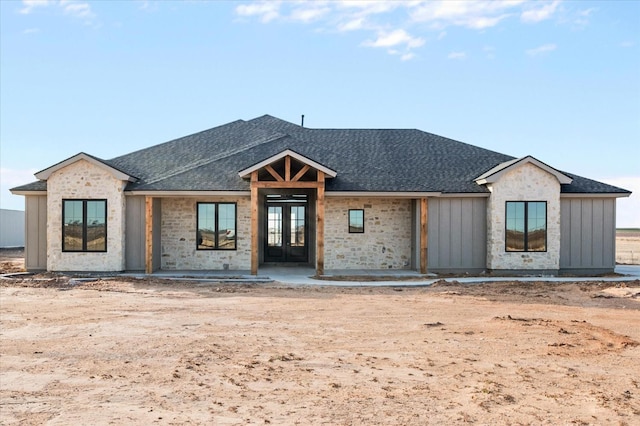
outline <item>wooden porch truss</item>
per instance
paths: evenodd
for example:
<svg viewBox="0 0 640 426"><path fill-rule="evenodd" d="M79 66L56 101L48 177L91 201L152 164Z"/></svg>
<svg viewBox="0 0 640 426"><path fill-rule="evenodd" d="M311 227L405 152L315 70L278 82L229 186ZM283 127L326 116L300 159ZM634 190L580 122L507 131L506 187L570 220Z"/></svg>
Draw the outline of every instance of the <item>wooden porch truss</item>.
<svg viewBox="0 0 640 426"><path fill-rule="evenodd" d="M301 156L287 154L283 156L275 156L271 164L262 164L260 168L250 169L251 207L251 275L258 275L259 257L259 189L316 189L316 272L319 276L324 274L324 236L325 210L324 206L325 180L327 173L317 168L312 164L306 163ZM303 163L297 171L292 167L293 163ZM329 176L334 177L336 172L329 171ZM279 164L278 171L274 166L275 162ZM261 169L267 173L260 173ZM280 162L284 158L284 163Z"/></svg>

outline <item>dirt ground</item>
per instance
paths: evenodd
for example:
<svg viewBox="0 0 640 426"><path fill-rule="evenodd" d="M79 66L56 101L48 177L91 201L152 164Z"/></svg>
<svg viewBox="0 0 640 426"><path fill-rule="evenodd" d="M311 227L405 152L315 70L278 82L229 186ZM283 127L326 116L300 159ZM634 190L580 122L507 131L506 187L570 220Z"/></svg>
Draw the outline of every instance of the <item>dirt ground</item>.
<svg viewBox="0 0 640 426"><path fill-rule="evenodd" d="M0 423L32 425L185 424L503 424L640 425L640 282L492 283L473 285L438 283L430 287L366 287L286 286L279 284L231 284L132 279L80 281L50 274L22 279L0 280Z"/></svg>

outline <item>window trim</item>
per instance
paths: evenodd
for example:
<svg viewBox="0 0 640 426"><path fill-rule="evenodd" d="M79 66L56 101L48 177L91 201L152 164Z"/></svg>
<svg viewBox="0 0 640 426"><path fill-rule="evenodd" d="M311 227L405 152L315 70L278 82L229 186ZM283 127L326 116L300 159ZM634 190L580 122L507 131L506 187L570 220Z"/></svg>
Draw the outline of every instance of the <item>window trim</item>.
<svg viewBox="0 0 640 426"><path fill-rule="evenodd" d="M238 247L237 232L237 223L238 217L237 202L209 202L205 201L196 203L196 234L195 239L197 251L237 251ZM200 248L198 233L199 231L199 227L200 205L215 205L215 228L214 233L215 235L214 246L210 248ZM219 248L219 205L234 205L234 241L235 243L233 248Z"/></svg>
<svg viewBox="0 0 640 426"><path fill-rule="evenodd" d="M349 209L348 212L348 233L353 234L358 234L365 233L365 214L364 209ZM357 228L351 224L351 212L361 212L362 214L362 226L361 230L352 230L352 228Z"/></svg>
<svg viewBox="0 0 640 426"><path fill-rule="evenodd" d="M505 224L504 249L506 253L544 253L548 251L548 202L545 200L514 200L505 202L505 215L504 220ZM524 244L522 250L509 250L507 242L508 222L508 203L524 203ZM529 205L531 203L544 203L545 209L545 220L544 229L545 233L544 238L544 250L528 250L529 231L528 227Z"/></svg>
<svg viewBox="0 0 640 426"><path fill-rule="evenodd" d="M104 253L108 251L108 199L95 199L81 198L77 199L73 198L62 198L62 215L61 244L62 252L69 253ZM104 202L104 207L105 213L104 217L105 237L104 250L87 250L87 202ZM82 202L82 250L75 250L65 249L65 204L67 201Z"/></svg>

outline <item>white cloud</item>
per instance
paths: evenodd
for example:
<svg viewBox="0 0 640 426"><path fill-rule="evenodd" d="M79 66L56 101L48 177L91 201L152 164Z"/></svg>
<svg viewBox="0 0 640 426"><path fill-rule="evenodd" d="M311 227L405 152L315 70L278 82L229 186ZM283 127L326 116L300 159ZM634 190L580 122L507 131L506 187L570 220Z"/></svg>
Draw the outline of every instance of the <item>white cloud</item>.
<svg viewBox="0 0 640 426"><path fill-rule="evenodd" d="M579 16L588 17L595 11L598 9L596 8L590 8L583 10L579 12Z"/></svg>
<svg viewBox="0 0 640 426"><path fill-rule="evenodd" d="M597 11L597 8L587 8L589 9L582 10L578 12L576 17L573 19L572 23L576 28L581 29L587 26L590 22L590 18L593 12Z"/></svg>
<svg viewBox="0 0 640 426"><path fill-rule="evenodd" d="M420 47L425 43L425 39L410 36L403 28L389 32L382 32L378 34L378 38L374 41L365 41L363 44L370 47L391 47L399 45L405 45L410 48Z"/></svg>
<svg viewBox="0 0 640 426"><path fill-rule="evenodd" d="M24 14L29 14L35 9L41 7L50 5L53 2L49 0L22 0L22 3L24 7L20 9L19 13Z"/></svg>
<svg viewBox="0 0 640 426"><path fill-rule="evenodd" d="M627 48L635 46L635 43L632 41L627 40L620 43L621 48L622 47Z"/></svg>
<svg viewBox="0 0 640 426"><path fill-rule="evenodd" d="M521 15L521 20L524 22L529 22L534 23L549 19L551 18L556 11L560 2L558 1L554 1L551 3L546 4L543 6L538 8L525 10ZM538 3L535 4L538 5Z"/></svg>
<svg viewBox="0 0 640 426"><path fill-rule="evenodd" d="M619 228L640 228L640 176L634 176L630 177L621 177L597 179L598 181L631 191L632 191L631 197L621 198L617 198L616 209L616 226Z"/></svg>
<svg viewBox="0 0 640 426"><path fill-rule="evenodd" d="M317 7L313 8L300 8L293 11L290 18L296 21L308 22L316 20L329 13L331 9L327 7Z"/></svg>
<svg viewBox="0 0 640 426"><path fill-rule="evenodd" d="M483 29L495 26L500 22L513 14L507 12L522 3L519 0L507 1L465 0L445 0L422 3L411 12L411 17L415 22L428 23L435 29L441 29L451 26L459 26L474 29Z"/></svg>
<svg viewBox="0 0 640 426"><path fill-rule="evenodd" d="M411 6L411 2L404 2L395 0L393 1L369 0L343 0L335 3L339 9L356 11L358 15L363 16L386 13L392 11L397 8Z"/></svg>
<svg viewBox="0 0 640 426"><path fill-rule="evenodd" d="M413 59L415 56L415 54L410 52L409 53L403 54L401 56L401 60L403 61L407 61Z"/></svg>
<svg viewBox="0 0 640 426"><path fill-rule="evenodd" d="M65 14L73 16L77 18L86 19L91 19L95 17L94 13L93 13L89 4L88 3L72 1L73 0L60 0L59 4L62 8Z"/></svg>
<svg viewBox="0 0 640 426"><path fill-rule="evenodd" d="M297 22L315 26L324 33L363 32L361 46L386 48L388 54L399 55L402 60L412 59L416 56L418 48L424 46L427 40L443 40L447 35L446 28L453 27L484 31L496 27L509 20L534 23L554 18L562 12L561 0L546 1L524 0L404 0L352 0L280 1L257 0L244 2L235 7L236 16L256 19L264 23L277 22ZM594 10L593 8L580 11L579 15L585 18ZM534 55L540 53L532 50L530 54ZM395 45L397 51L391 51ZM565 20L570 25L576 24Z"/></svg>
<svg viewBox="0 0 640 426"><path fill-rule="evenodd" d="M412 59L417 55L411 50L420 47L425 44L425 40L419 37L413 37L402 29L392 31L381 31L375 40L367 40L361 44L367 47L382 48L386 48L388 53L392 55L399 55L402 61L407 61Z"/></svg>
<svg viewBox="0 0 640 426"><path fill-rule="evenodd" d="M22 31L23 34L33 34L41 32L39 28L29 28Z"/></svg>
<svg viewBox="0 0 640 426"><path fill-rule="evenodd" d="M149 11L150 10L155 9L149 0L135 0L138 4L139 2L139 7L137 7L141 10Z"/></svg>
<svg viewBox="0 0 640 426"><path fill-rule="evenodd" d="M450 52L447 57L448 59L461 60L466 58L466 53L464 52Z"/></svg>
<svg viewBox="0 0 640 426"><path fill-rule="evenodd" d="M467 24L468 28L479 29L483 29L493 27L497 25L501 21L506 18L510 16L509 14L503 14L498 16L492 17L479 17L469 20Z"/></svg>
<svg viewBox="0 0 640 426"><path fill-rule="evenodd" d="M526 51L527 55L532 56L536 56L547 53L553 51L557 49L557 46L554 44L546 44L541 46L540 46Z"/></svg>
<svg viewBox="0 0 640 426"><path fill-rule="evenodd" d="M280 3L275 1L263 1L259 2L255 2L250 4L242 4L236 7L236 13L241 16L259 16L262 23L267 23L279 17L279 13Z"/></svg>
<svg viewBox="0 0 640 426"><path fill-rule="evenodd" d="M89 3L80 1L72 0L22 0L24 7L18 12L22 14L30 14L36 9L50 6L55 7L62 11L65 14L85 21L85 23L90 23L95 18L95 14L93 12Z"/></svg>
<svg viewBox="0 0 640 426"><path fill-rule="evenodd" d="M338 24L338 31L343 32L351 31L360 30L364 28L365 19L363 17L359 18L353 19L343 23Z"/></svg>

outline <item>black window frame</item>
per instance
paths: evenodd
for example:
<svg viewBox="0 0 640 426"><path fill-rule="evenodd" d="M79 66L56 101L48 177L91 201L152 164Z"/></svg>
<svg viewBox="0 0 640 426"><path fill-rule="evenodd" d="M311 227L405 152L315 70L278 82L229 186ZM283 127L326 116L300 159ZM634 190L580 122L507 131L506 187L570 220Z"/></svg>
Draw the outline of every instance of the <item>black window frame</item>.
<svg viewBox="0 0 640 426"><path fill-rule="evenodd" d="M237 251L238 246L237 237L237 222L238 214L236 202L196 202L196 250L201 251ZM233 205L234 209L234 234L233 238L234 244L232 248L220 247L219 230L219 205ZM215 216L214 245L211 247L201 247L200 226L200 205L213 205L215 209Z"/></svg>
<svg viewBox="0 0 640 426"><path fill-rule="evenodd" d="M365 233L365 214L364 209L349 209L348 212L348 233ZM353 212L361 212L362 218L362 226L360 230L359 231L357 226L352 225L352 221L351 214Z"/></svg>
<svg viewBox="0 0 640 426"><path fill-rule="evenodd" d="M62 225L61 236L62 252L71 253L103 253L108 251L108 199L89 199L85 198L81 199L76 199L66 198L62 200ZM87 202L104 202L104 236L105 240L104 245L104 249L98 250L91 250L86 247L88 242L87 238L88 234L87 219ZM65 240L65 230L67 229L65 221L66 202L82 202L82 249L78 250L72 249L66 249Z"/></svg>
<svg viewBox="0 0 640 426"><path fill-rule="evenodd" d="M548 202L544 200L526 200L522 201L505 201L505 252L512 253L542 253L547 252L548 248ZM534 232L528 228L529 216L529 206L534 203L540 203L544 204L544 250L533 250L529 249L529 240L530 234ZM510 203L516 204L519 203L524 205L524 215L523 248L522 250L514 249L509 249L508 239L509 237L509 221L508 212Z"/></svg>

